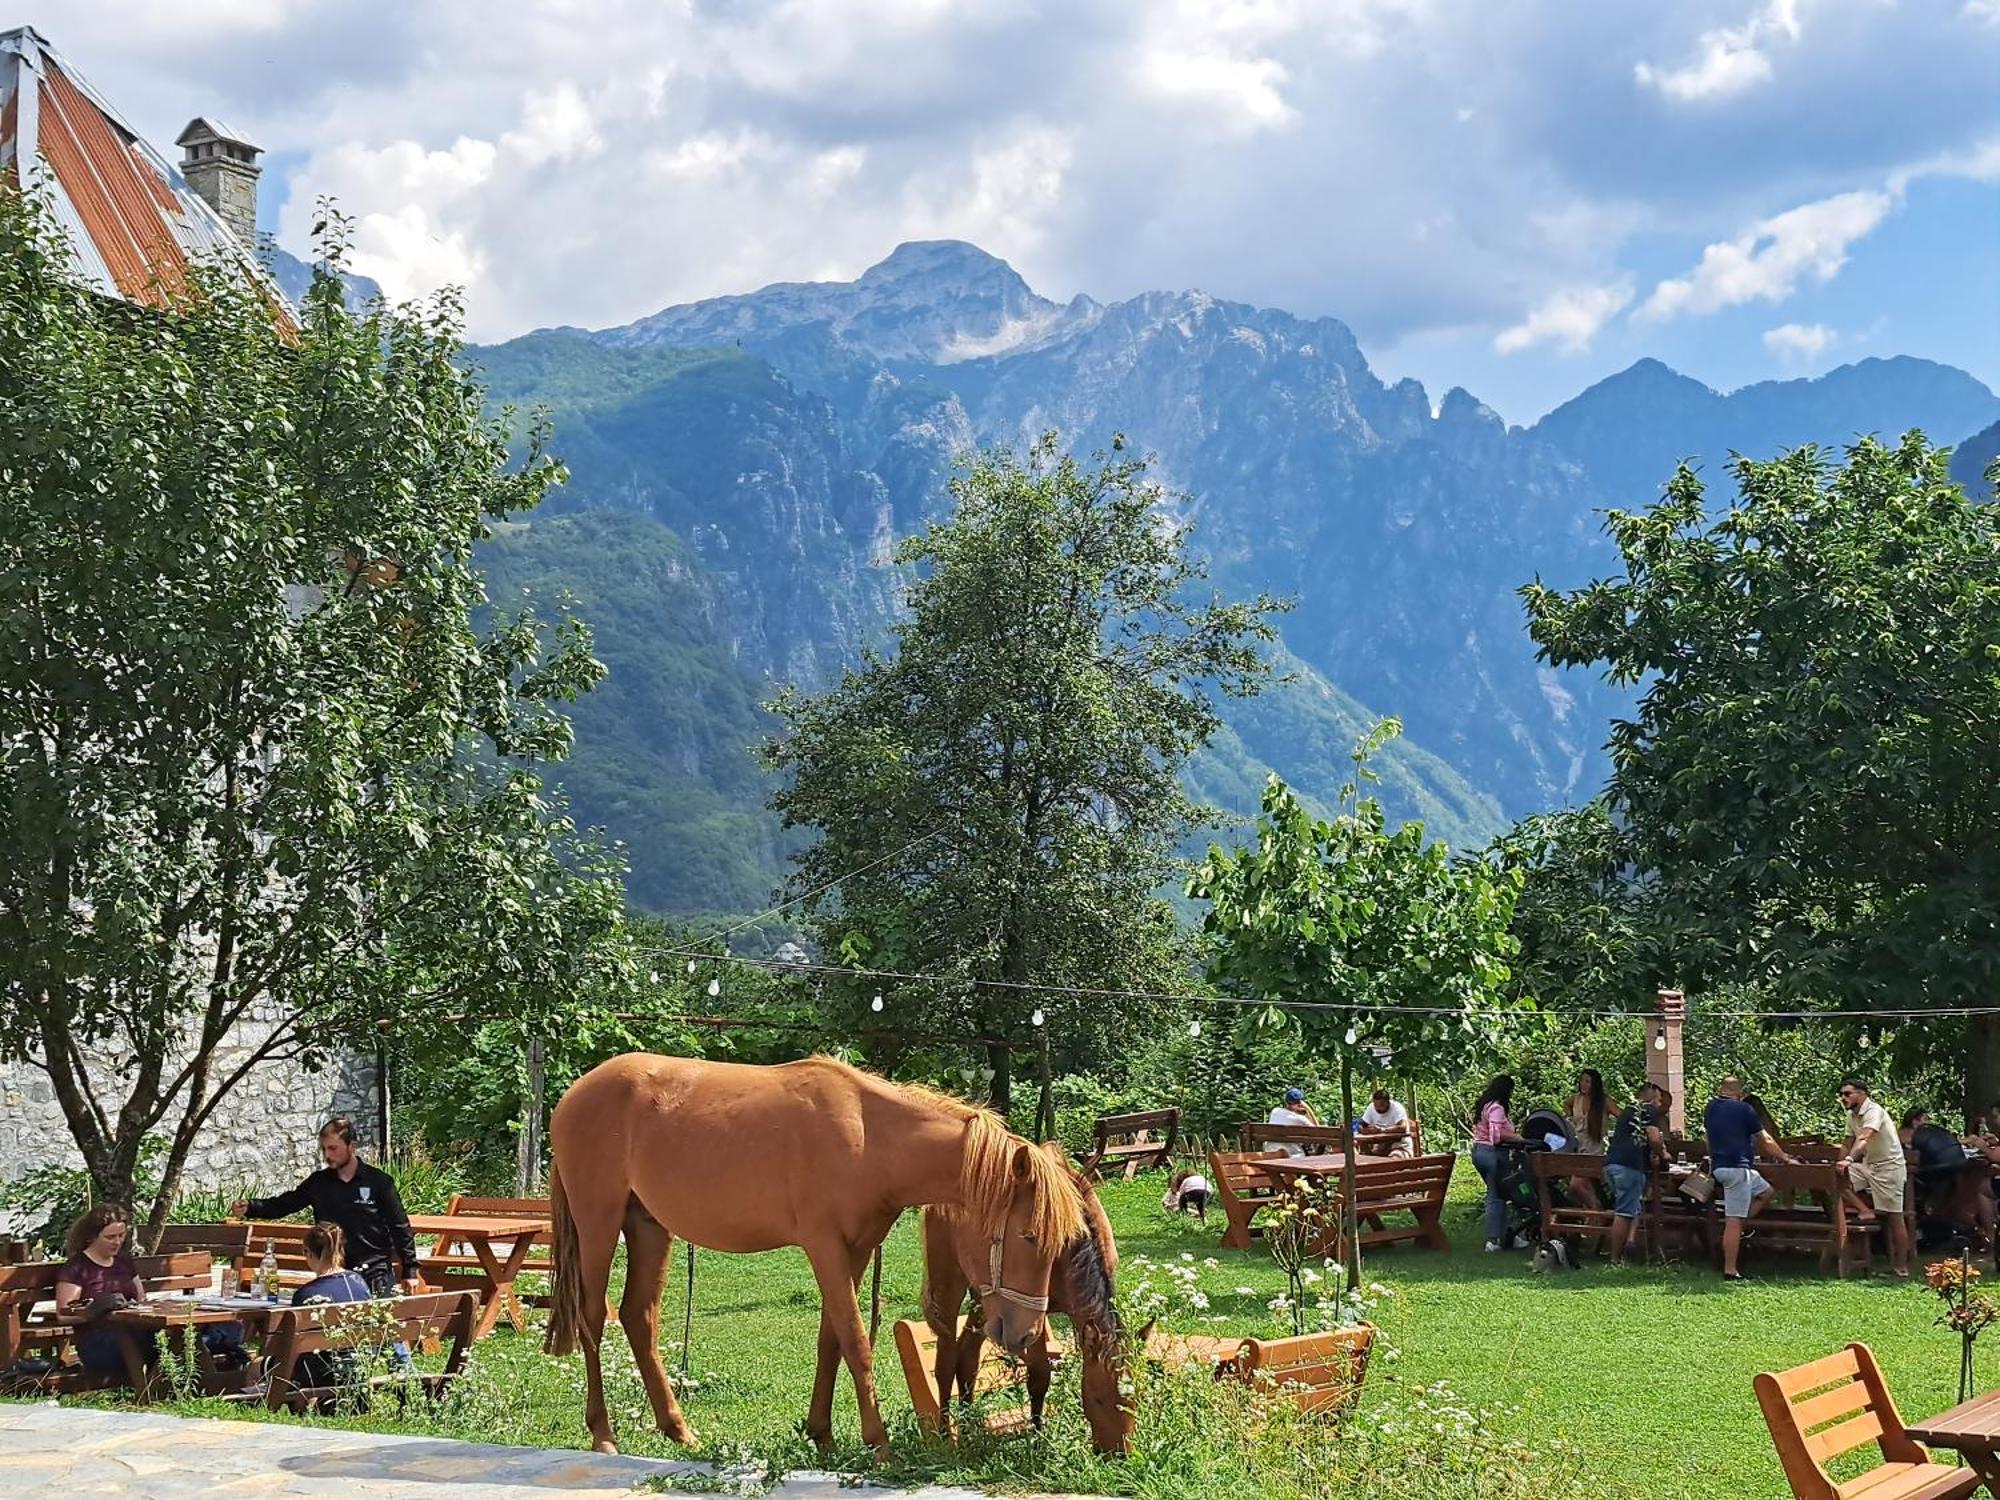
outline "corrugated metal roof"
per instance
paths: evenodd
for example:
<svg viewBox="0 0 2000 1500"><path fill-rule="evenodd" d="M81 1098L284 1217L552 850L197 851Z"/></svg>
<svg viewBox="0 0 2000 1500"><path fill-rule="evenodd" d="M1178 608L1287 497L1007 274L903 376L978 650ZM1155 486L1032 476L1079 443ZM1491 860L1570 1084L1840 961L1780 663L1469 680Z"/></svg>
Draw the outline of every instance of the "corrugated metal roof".
<svg viewBox="0 0 2000 1500"><path fill-rule="evenodd" d="M72 245L78 279L101 292L161 306L186 290L189 263L222 264L251 279L289 325L295 321L288 303L254 256L168 160L132 129L32 27L0 32L0 175L46 196Z"/></svg>

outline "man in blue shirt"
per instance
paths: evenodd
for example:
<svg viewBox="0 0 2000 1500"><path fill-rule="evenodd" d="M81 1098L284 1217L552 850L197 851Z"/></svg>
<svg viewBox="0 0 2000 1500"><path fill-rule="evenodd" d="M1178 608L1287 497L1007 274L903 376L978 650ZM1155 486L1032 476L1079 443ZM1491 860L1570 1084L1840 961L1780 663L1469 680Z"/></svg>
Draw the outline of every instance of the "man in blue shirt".
<svg viewBox="0 0 2000 1500"><path fill-rule="evenodd" d="M1740 1079L1726 1075L1718 1086L1717 1095L1704 1110L1704 1127L1709 1145L1711 1172L1724 1193L1723 1272L1725 1281L1741 1281L1738 1260L1746 1220L1762 1211L1772 1197L1773 1187L1751 1166L1757 1152L1787 1164L1792 1160L1766 1130L1756 1110L1743 1101Z"/></svg>

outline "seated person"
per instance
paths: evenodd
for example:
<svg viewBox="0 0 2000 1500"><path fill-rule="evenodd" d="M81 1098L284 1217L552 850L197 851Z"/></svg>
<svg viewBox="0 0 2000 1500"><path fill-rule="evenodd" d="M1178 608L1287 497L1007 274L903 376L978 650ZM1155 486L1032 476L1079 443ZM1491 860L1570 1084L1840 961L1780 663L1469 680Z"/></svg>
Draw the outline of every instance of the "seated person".
<svg viewBox="0 0 2000 1500"><path fill-rule="evenodd" d="M1205 1210L1210 1194L1210 1185L1204 1174L1190 1168L1184 1168L1175 1172L1162 1202L1166 1211L1182 1213L1192 1211L1205 1223Z"/></svg>
<svg viewBox="0 0 2000 1500"><path fill-rule="evenodd" d="M1272 1108L1266 1122L1272 1125L1318 1127L1320 1123L1309 1105L1301 1088L1293 1087L1286 1090L1282 1103ZM1280 1143L1280 1147L1287 1155L1296 1157L1306 1154L1304 1147L1294 1143Z"/></svg>
<svg viewBox="0 0 2000 1500"><path fill-rule="evenodd" d="M1908 1170L1906 1174L1905 1213L1913 1236L1923 1220L1948 1222L1961 1230L1986 1234L1987 1227L1977 1204L1963 1204L1957 1187L1968 1163L1965 1148L1952 1133L1931 1121L1926 1109L1917 1106L1904 1112L1898 1134L1904 1148Z"/></svg>
<svg viewBox="0 0 2000 1500"><path fill-rule="evenodd" d="M55 1290L56 1320L76 1328L73 1344L85 1371L100 1375L118 1374L126 1369L119 1334L104 1320L112 1310L142 1300L136 1265L126 1246L131 1227L130 1215L120 1204L101 1202L92 1206L71 1225L64 1245L68 1258L58 1273ZM134 1331L144 1365L149 1369L158 1363L158 1337L149 1331Z"/></svg>
<svg viewBox="0 0 2000 1500"><path fill-rule="evenodd" d="M1369 1106L1359 1116L1356 1143L1359 1152L1371 1155L1393 1157L1414 1156L1415 1148L1408 1110L1399 1102L1394 1100L1386 1087L1377 1087L1373 1092Z"/></svg>
<svg viewBox="0 0 2000 1500"><path fill-rule="evenodd" d="M360 1274L344 1267L344 1233L339 1225L324 1222L313 1225L304 1235L302 1249L314 1278L293 1292L292 1305L361 1303L371 1300L370 1286ZM295 1368L295 1384L308 1388L347 1388L360 1386L363 1370L355 1349L308 1352L300 1356Z"/></svg>

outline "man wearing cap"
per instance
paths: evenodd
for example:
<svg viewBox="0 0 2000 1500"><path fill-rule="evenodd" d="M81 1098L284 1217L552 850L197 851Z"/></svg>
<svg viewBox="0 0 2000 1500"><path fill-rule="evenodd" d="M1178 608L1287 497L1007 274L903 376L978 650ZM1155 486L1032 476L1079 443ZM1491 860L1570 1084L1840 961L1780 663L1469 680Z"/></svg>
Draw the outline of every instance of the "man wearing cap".
<svg viewBox="0 0 2000 1500"><path fill-rule="evenodd" d="M1282 1103L1271 1110L1267 1123L1274 1125L1303 1126L1317 1127L1320 1123L1307 1103L1302 1089L1295 1087L1286 1090ZM1297 1144L1282 1143L1282 1149L1290 1156L1306 1155L1305 1149Z"/></svg>

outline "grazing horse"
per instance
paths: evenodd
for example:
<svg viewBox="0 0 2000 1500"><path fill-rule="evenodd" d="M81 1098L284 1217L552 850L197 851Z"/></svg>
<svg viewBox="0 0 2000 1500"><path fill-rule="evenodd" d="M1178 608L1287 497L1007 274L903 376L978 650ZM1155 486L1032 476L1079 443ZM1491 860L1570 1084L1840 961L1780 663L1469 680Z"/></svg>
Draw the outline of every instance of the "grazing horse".
<svg viewBox="0 0 2000 1500"><path fill-rule="evenodd" d="M1084 1230L1062 1247L1049 1280L1048 1310L1069 1317L1082 1359L1082 1400L1096 1451L1106 1454L1127 1454L1135 1422L1128 1398L1121 1395L1127 1352L1111 1289L1119 1255L1109 1219L1086 1178L1071 1173L1084 1202ZM980 1228L957 1209L932 1205L922 1215L925 1272L923 1302L926 1320L937 1338L936 1375L941 1409L949 1410L955 1385L964 1403L973 1400L985 1334L977 1321L960 1337L957 1316L969 1286L980 1298L982 1315L990 1313L989 1303L1007 1300L1004 1288L996 1298ZM1051 1379L1050 1355L1045 1334L1024 1351L1032 1421L1039 1428ZM1061 1161L1063 1148L1053 1143L1044 1148Z"/></svg>
<svg viewBox="0 0 2000 1500"><path fill-rule="evenodd" d="M587 1377L587 1421L597 1450L617 1451L604 1400L599 1354L613 1254L622 1231L629 1260L619 1315L662 1434L681 1444L695 1441L661 1364L657 1344L658 1305L673 1237L716 1251L750 1253L797 1245L811 1262L822 1300L816 1377L805 1430L823 1449L831 1444L836 1358L844 1360L855 1385L863 1439L886 1457L888 1439L872 1387L872 1352L855 1293L868 1258L904 1209L921 1204L951 1204L975 1227L998 1287L987 1333L1009 1350L1024 1350L1041 1338L1051 1262L1082 1231L1082 1201L1066 1166L1005 1128L996 1116L926 1088L896 1084L823 1056L769 1068L631 1053L602 1063L570 1086L551 1116L553 1297L545 1349L558 1356L583 1347Z"/></svg>

